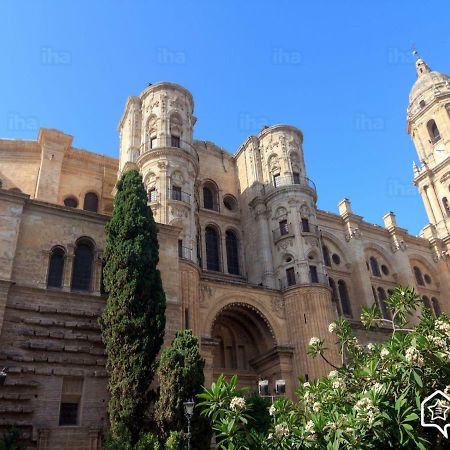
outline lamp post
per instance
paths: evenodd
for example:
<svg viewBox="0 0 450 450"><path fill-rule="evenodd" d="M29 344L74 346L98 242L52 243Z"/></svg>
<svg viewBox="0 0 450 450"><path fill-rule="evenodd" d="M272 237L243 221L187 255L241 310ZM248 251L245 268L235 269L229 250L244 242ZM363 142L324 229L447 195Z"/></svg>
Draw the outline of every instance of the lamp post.
<svg viewBox="0 0 450 450"><path fill-rule="evenodd" d="M7 374L9 368L8 367L4 367L0 372L0 386L4 385L6 380Z"/></svg>
<svg viewBox="0 0 450 450"><path fill-rule="evenodd" d="M188 425L187 429L188 441L188 450L191 450L191 429L190 425L191 419L194 413L194 407L195 405L193 399L186 401L183 403L185 416L187 420Z"/></svg>

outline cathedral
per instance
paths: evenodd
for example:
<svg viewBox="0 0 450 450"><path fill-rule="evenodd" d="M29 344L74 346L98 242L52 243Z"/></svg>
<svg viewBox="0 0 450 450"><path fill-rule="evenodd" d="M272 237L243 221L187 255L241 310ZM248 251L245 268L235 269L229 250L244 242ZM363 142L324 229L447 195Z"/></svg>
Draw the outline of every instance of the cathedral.
<svg viewBox="0 0 450 450"><path fill-rule="evenodd" d="M232 155L216 144L194 138L194 100L188 89L168 81L150 85L138 96L129 97L118 125L120 151L117 159L73 147L71 136L54 129L40 129L36 140L0 139L0 369L7 368L0 375L0 429L12 425L20 428L30 447L42 450L98 450L107 424L107 373L97 317L105 304L102 276L105 225L112 213L116 180L126 171L135 167L142 175L150 207L158 224L160 268L167 299L166 345L178 330L189 328L200 338L207 385L220 374L237 374L242 385L256 388L259 380L267 380L269 393L274 395L277 382L285 385L286 395L293 398L298 378L311 379L328 373L329 367L324 362L306 355L311 336L324 336L331 349L334 344L327 326L338 316L346 317L363 343L382 340L388 331L383 328L368 334L358 320L362 307L376 302L385 318L390 318L384 301L396 285L412 285L435 314L450 312L450 124L450 78L417 59L417 79L410 92L406 127L417 149L419 163L413 166L413 181L423 200L429 221L418 236L412 236L398 224L392 211L384 215L384 227L365 222L345 197L339 204L337 214L317 209L318 192L305 167L302 130L290 125L267 126L246 140Z"/></svg>

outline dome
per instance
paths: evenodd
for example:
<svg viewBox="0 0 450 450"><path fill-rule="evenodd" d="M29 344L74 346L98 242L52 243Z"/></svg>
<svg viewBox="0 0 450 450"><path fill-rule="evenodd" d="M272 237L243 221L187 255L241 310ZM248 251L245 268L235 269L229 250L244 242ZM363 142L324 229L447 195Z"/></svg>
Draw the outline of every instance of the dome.
<svg viewBox="0 0 450 450"><path fill-rule="evenodd" d="M427 91L436 87L439 88L446 86L450 91L450 77L447 75L436 71L432 71L423 59L418 59L416 62L416 67L418 78L414 84L410 92L409 99L411 105L416 99L422 95Z"/></svg>

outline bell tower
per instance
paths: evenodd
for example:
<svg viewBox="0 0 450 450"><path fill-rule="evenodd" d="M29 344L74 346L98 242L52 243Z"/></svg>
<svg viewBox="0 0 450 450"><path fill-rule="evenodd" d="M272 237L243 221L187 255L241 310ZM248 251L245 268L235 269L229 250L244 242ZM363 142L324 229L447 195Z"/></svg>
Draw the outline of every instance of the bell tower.
<svg viewBox="0 0 450 450"><path fill-rule="evenodd" d="M129 97L119 124L120 144L119 175L128 168L135 167L141 172L148 195L149 205L152 209L155 219L159 223L178 226L182 229L178 243L179 255L188 260L197 260L197 207L195 197L195 183L199 169L199 158L193 143L193 128L197 118L193 115L194 101L190 92L178 84L165 82L149 85L139 96Z"/></svg>
<svg viewBox="0 0 450 450"><path fill-rule="evenodd" d="M445 250L450 250L450 77L445 74L431 70L427 63L421 58L417 58L416 65L417 79L410 92L407 113L407 125L408 133L414 142L419 159L419 164L413 163L414 177L414 183L417 187L423 200L430 224L426 237L433 237L442 240Z"/></svg>

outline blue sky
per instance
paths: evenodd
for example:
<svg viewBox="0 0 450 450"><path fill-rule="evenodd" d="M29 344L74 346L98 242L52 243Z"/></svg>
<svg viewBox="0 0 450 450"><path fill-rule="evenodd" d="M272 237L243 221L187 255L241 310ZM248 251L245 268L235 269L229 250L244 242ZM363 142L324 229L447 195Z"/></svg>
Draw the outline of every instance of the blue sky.
<svg viewBox="0 0 450 450"><path fill-rule="evenodd" d="M450 4L444 1L309 1L140 1L4 1L0 5L0 56L2 63L0 90L0 137L35 139L39 127L57 128L74 136L74 145L91 151L116 156L118 151L117 124L128 95L138 95L149 83L165 80L177 82L188 88L194 95L198 120L195 130L195 138L213 141L233 153L248 135L257 133L264 124L289 123L304 131L307 172L319 188L319 208L336 212L338 201L344 197L351 198L354 212L375 223L382 223L382 216L389 210L396 212L399 224L415 235L427 221L421 200L411 183L413 160L417 156L406 130L405 118L409 90L416 78L411 48L413 42L433 69L450 73L448 20Z"/></svg>

